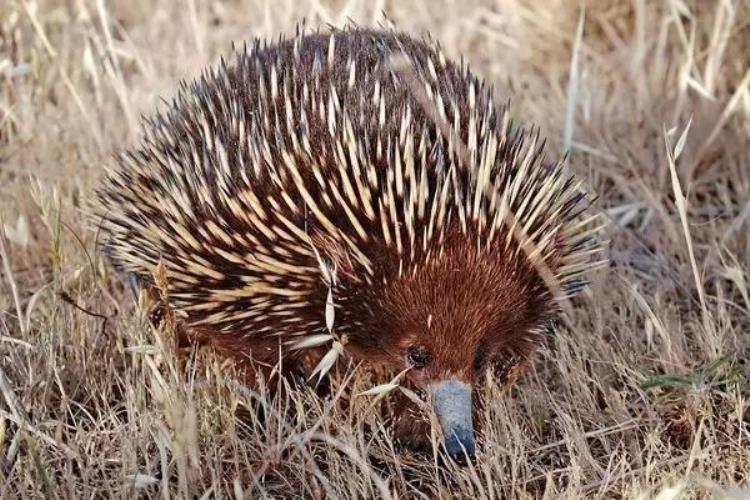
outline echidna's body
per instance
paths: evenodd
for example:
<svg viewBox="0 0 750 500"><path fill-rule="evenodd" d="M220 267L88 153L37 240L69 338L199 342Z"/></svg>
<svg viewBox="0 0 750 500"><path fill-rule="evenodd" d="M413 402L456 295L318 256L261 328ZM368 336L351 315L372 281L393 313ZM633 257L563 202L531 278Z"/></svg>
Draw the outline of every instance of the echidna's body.
<svg viewBox="0 0 750 500"><path fill-rule="evenodd" d="M490 89L464 68L449 62L438 48L397 33L354 29L326 34L312 34L239 52L236 62L206 73L200 80L184 87L167 111L149 122L142 146L120 158L120 168L109 176L99 193L107 249L116 266L148 284L161 261L168 277L170 306L180 313L189 332L212 339L215 344L265 362L275 362L279 350L290 360L301 353L290 345L313 345L330 331L326 322L326 300L334 302L333 334L346 355L399 369L414 365L408 376L432 393L452 452L473 451L470 414L465 411L472 384L489 364L504 372L529 357L557 308L555 296L540 275L540 266L555 276L563 294L574 294L598 247L581 215L586 207L578 185L556 164L544 163L539 145L510 126L506 108L496 107Z"/></svg>

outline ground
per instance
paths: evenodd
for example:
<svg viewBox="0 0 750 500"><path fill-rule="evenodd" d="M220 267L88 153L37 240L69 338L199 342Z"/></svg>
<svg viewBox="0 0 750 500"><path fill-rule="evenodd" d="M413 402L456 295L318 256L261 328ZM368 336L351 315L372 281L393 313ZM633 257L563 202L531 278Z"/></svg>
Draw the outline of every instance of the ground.
<svg viewBox="0 0 750 500"><path fill-rule="evenodd" d="M0 458L0 498L55 497L287 497L660 498L699 497L746 498L750 489L750 366L750 118L750 5L745 1L529 1L513 0L329 1L11 0L0 4ZM461 55L510 102L515 116L540 127L552 156L570 151L569 167L586 180L607 225L610 266L596 274L588 291L574 304L527 376L506 396L491 390L479 460L473 468L443 467L430 451L417 454L398 446L371 395L356 396L380 381L358 371L334 381L332 398L322 399L302 390L270 401L267 390L242 386L224 360L202 352L185 362L176 356L168 328L153 329L105 263L86 213L92 190L116 151L137 141L142 114L149 114L174 93L178 83L231 51L231 43L290 32L305 17L308 26L380 23L385 15L400 28L416 35L429 31L453 58Z"/></svg>

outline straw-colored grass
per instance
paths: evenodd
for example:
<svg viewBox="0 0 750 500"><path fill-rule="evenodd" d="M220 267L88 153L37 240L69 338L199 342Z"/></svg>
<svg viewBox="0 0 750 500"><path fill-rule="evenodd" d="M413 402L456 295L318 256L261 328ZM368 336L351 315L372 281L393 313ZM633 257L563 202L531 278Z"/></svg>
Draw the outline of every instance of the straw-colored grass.
<svg viewBox="0 0 750 500"><path fill-rule="evenodd" d="M747 497L750 486L750 290L750 4L733 0L531 1L423 0L419 1L167 0L6 0L0 3L0 444L0 498L49 497L335 497L610 498ZM353 396L381 382L359 372L334 382L332 399L320 400L308 390L269 400L266 390L241 386L223 360L202 352L185 364L175 358L168 331L154 331L110 271L95 244L95 231L86 225L85 203L113 152L138 140L140 115L150 113L175 91L178 79L197 75L202 67L230 51L230 42L290 32L303 17L309 25L378 22L383 11L402 29L418 35L428 29L454 58L462 53L476 71L495 84L498 96L511 97L514 114L541 127L553 155L571 148L571 168L588 181L609 224L611 266L600 273L530 372L506 397L492 391L484 418L487 432L477 464L470 468L444 467L430 452L418 455L395 446L390 426L372 409L372 395Z"/></svg>

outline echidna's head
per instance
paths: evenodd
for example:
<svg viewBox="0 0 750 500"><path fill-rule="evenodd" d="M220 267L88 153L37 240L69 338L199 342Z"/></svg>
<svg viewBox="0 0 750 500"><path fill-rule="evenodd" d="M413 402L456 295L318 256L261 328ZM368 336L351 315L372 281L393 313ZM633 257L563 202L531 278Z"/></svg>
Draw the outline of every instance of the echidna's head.
<svg viewBox="0 0 750 500"><path fill-rule="evenodd" d="M400 371L408 368L407 377L429 395L444 432L446 451L460 462L474 455L472 401L478 387L490 372L498 383L509 386L542 339L541 333L556 309L551 295L524 255L477 247L470 237L457 232L443 243L440 251L400 270L394 269L382 286L358 291L356 300L349 301L347 308L357 319L357 332L351 338L351 352L370 362L378 362Z"/></svg>

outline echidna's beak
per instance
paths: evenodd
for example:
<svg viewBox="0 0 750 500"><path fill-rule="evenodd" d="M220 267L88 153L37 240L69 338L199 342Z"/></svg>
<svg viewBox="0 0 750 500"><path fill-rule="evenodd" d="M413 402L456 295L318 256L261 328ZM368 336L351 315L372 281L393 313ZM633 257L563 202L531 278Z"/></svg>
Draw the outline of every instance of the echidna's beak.
<svg viewBox="0 0 750 500"><path fill-rule="evenodd" d="M445 437L445 447L448 454L459 464L464 465L475 459L475 447L473 427L471 386L456 379L452 378L447 380L432 384L429 387L434 409L437 415Z"/></svg>

